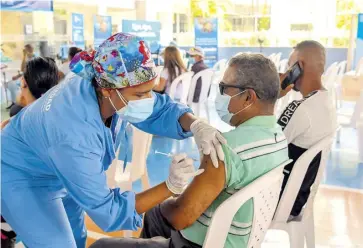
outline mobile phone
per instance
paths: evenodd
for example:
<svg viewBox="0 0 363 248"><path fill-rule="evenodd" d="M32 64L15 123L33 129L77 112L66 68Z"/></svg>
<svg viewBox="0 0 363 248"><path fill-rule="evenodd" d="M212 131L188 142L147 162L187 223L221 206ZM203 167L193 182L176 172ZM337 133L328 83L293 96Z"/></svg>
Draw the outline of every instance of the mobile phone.
<svg viewBox="0 0 363 248"><path fill-rule="evenodd" d="M295 84L298 79L302 76L303 71L298 62L296 62L289 70L287 77L285 78L281 84L281 88L284 89L290 85L291 84Z"/></svg>

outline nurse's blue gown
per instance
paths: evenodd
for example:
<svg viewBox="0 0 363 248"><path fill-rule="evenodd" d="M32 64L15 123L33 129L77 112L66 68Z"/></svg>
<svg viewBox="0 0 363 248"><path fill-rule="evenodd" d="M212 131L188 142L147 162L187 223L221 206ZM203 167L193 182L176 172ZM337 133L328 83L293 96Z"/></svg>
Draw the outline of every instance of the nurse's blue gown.
<svg viewBox="0 0 363 248"><path fill-rule="evenodd" d="M142 225L142 218L135 210L135 194L131 192L122 192L119 188L111 189L107 188L105 172L115 157L113 140L116 136L102 121L95 91L90 82L75 76L68 81L55 87L34 103L21 111L4 129L1 134L1 191L2 214L6 220L14 229L27 247L44 248L62 248L85 247L86 241L86 230L84 222L84 211L88 214L95 223L105 231L126 230L135 230ZM177 139L182 139L192 135L187 132L183 132L178 120L181 115L192 111L185 106L171 101L168 96L155 94L154 113L145 121L136 125L140 129L150 133Z"/></svg>

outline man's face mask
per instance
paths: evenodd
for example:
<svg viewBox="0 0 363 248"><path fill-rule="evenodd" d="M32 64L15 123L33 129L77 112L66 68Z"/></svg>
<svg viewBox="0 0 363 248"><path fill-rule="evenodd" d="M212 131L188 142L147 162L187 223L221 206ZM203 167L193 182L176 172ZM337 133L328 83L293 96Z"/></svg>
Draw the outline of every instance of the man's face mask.
<svg viewBox="0 0 363 248"><path fill-rule="evenodd" d="M233 116L238 114L242 112L244 110L252 106L253 103L243 108L237 112L235 113L230 113L229 110L229 106L231 99L237 96L242 94L248 90L246 89L232 96L225 94L224 95L224 90L220 85L220 90L217 94L215 101L216 110L218 114L223 121L228 124L231 124L231 120Z"/></svg>
<svg viewBox="0 0 363 248"><path fill-rule="evenodd" d="M122 119L127 121L131 123L138 123L144 121L149 117L150 117L153 111L154 103L155 100L153 95L151 98L146 98L138 100L133 100L127 101L121 94L117 89L116 92L117 94L121 100L125 105L125 106L118 110L116 108L111 99L109 98L111 104L115 110L116 112Z"/></svg>

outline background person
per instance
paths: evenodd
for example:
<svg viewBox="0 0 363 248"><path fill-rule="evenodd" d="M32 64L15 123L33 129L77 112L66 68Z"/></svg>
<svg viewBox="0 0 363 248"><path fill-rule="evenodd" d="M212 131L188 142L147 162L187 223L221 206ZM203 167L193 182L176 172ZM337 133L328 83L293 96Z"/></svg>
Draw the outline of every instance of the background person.
<svg viewBox="0 0 363 248"><path fill-rule="evenodd" d="M171 85L174 79L183 73L187 71L182 59L180 52L176 46L170 46L165 48L163 55L164 61L164 68L160 75L160 80L158 85L154 87L154 91L158 92L163 93L169 94ZM183 85L179 84L176 89L175 95L174 99L180 99L182 91L182 86Z"/></svg>
<svg viewBox="0 0 363 248"><path fill-rule="evenodd" d="M59 80L61 80L65 78L69 73L73 73L70 70L69 66L71 61L76 54L82 51L83 50L77 47L70 47L68 51L68 60L62 64L59 68Z"/></svg>
<svg viewBox="0 0 363 248"><path fill-rule="evenodd" d="M21 85L19 94L17 98L17 104L12 107L10 113L10 117L14 116L16 113L11 111L15 111L15 106L19 106L20 108L18 112L24 107L29 105L37 99L41 97L44 93L57 84L58 80L57 74L58 74L57 67L53 59L48 58L37 57L30 60L26 63L26 67L25 72L21 80ZM1 229L2 238L1 241L1 247L8 248L15 247L16 234L9 225L8 225L3 217L1 217L1 224L3 229ZM1 130L9 123L9 119L1 123Z"/></svg>
<svg viewBox="0 0 363 248"><path fill-rule="evenodd" d="M129 122L145 132L181 139L194 135L198 147L206 154L211 154L211 159L218 166L217 153L222 161L224 157L220 144L224 139L217 130L193 116L190 109L183 105L171 101L169 96L152 93L156 77L156 72L150 51L143 40L130 34L118 33L103 42L96 53L79 52L73 59L70 66L73 72L80 76L71 77L66 83L58 85L13 118L1 133L1 162L2 214L27 247L78 248L85 247L87 235L84 220L85 211L95 223L105 231L123 230L135 230L142 225L141 214L174 194L179 193L192 177L199 174L185 156L175 158L172 162L168 179L163 183L151 189L136 195L132 192L121 192L119 188L109 189L107 185L105 172L115 157L114 141L122 132L108 127L109 120L120 120Z"/></svg>
<svg viewBox="0 0 363 248"><path fill-rule="evenodd" d="M204 52L202 48L198 47L192 47L188 52L194 63L193 64L191 70L192 71L194 72L194 75L203 70L208 69L208 67L204 62ZM193 98L193 102L196 103L198 103L202 87L202 80L200 77L197 81Z"/></svg>
<svg viewBox="0 0 363 248"><path fill-rule="evenodd" d="M212 165L209 156L204 156L200 166L205 172L194 179L188 187L180 196L164 202L145 214L144 227L141 235L142 239L102 239L90 246L94 248L113 248L120 247L129 248L133 247L144 248L150 248L154 247L163 248L175 247L198 248L202 247L212 217L218 206L239 190L266 173L289 159L286 139L274 115L274 106L279 94L280 85L277 70L272 61L260 54L238 54L232 58L220 84L220 91L215 101L218 114L224 122L235 127L232 131L223 134L227 141L227 145L222 146L225 156L225 162L220 162L220 166L216 170ZM250 200L239 209L234 218L224 247L228 248L247 247L253 220L253 201Z"/></svg>
<svg viewBox="0 0 363 248"><path fill-rule="evenodd" d="M37 99L55 85L58 83L53 80L57 77L48 74L49 71L54 72L59 72L56 65L55 61L51 58L35 57L27 62L23 76L20 81L20 93L18 93L16 103L10 109L9 117L15 116L24 107L28 105ZM44 73L44 75L40 75L40 73ZM27 72L28 69L31 72Z"/></svg>
<svg viewBox="0 0 363 248"><path fill-rule="evenodd" d="M23 54L20 71L19 71L18 75L12 77L12 81L8 83L8 89L10 93L11 103L6 109L10 109L14 106L19 89L19 85L18 81L21 77L25 71L26 67L26 63L30 60L35 57L34 50L33 46L29 44L26 44L23 50ZM19 106L16 106L15 109L19 109Z"/></svg>
<svg viewBox="0 0 363 248"><path fill-rule="evenodd" d="M299 63L303 71L302 76L297 81L294 86L294 91L299 91L302 95L304 99L291 102L286 108L278 120L278 123L282 128L287 138L289 151L289 156L293 161L291 164L287 165L284 171L285 178L283 182L282 191L284 190L291 171L295 163L300 156L311 147L326 136L335 132L337 125L336 111L333 105L333 102L329 95L328 91L323 87L321 79L324 72L325 64L325 49L318 41L308 40L300 43L295 47L289 59L288 66L292 67L295 63ZM309 166L300 189L291 213L292 217L298 216L306 203L310 193L310 188L315 180L318 171L321 158L321 151L313 160ZM288 93L288 90L283 93Z"/></svg>

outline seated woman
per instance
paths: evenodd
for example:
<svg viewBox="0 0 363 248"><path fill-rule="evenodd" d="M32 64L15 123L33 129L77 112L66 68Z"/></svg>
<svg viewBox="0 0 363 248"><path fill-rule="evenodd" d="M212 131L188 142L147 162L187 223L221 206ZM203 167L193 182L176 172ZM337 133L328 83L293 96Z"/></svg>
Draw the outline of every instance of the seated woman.
<svg viewBox="0 0 363 248"><path fill-rule="evenodd" d="M179 76L183 73L187 71L178 48L172 46L168 46L170 47L166 47L163 53L164 64L164 68L161 73L160 78L159 84L154 87L154 91L161 93L169 94L171 85L174 79ZM181 99L181 94L182 88L180 84L179 84L176 90L175 94L174 99Z"/></svg>
<svg viewBox="0 0 363 248"><path fill-rule="evenodd" d="M20 92L17 97L17 104L14 104L10 111L10 117L14 116L24 107L30 104L40 97L51 88L57 84L58 80L58 70L54 60L47 58L37 57L30 60L26 63L25 69L25 73L21 79L21 83ZM1 233L1 247L6 248L10 248L15 247L15 243L16 235L12 230L10 226L6 223L5 219L1 215L1 224L2 228ZM5 127L9 122L10 119L1 123L1 128Z"/></svg>
<svg viewBox="0 0 363 248"><path fill-rule="evenodd" d="M214 212L223 202L236 192L261 176L288 160L287 141L274 115L274 107L280 91L280 81L276 68L271 60L259 54L238 54L230 60L229 65L224 75L223 82L219 84L220 92L216 99L216 110L223 121L237 128L233 130L223 134L227 141L223 148L225 158L224 162L220 161L217 169L213 168L210 156L203 156L200 168L204 169L204 173L194 179L185 191L179 196L165 202L146 213L144 220L144 228L141 235L142 239L102 239L93 244L90 248L139 247L169 247L176 248L201 247L203 243ZM250 198L237 212L230 227L224 248L247 247L252 227L253 217L253 202Z"/></svg>

